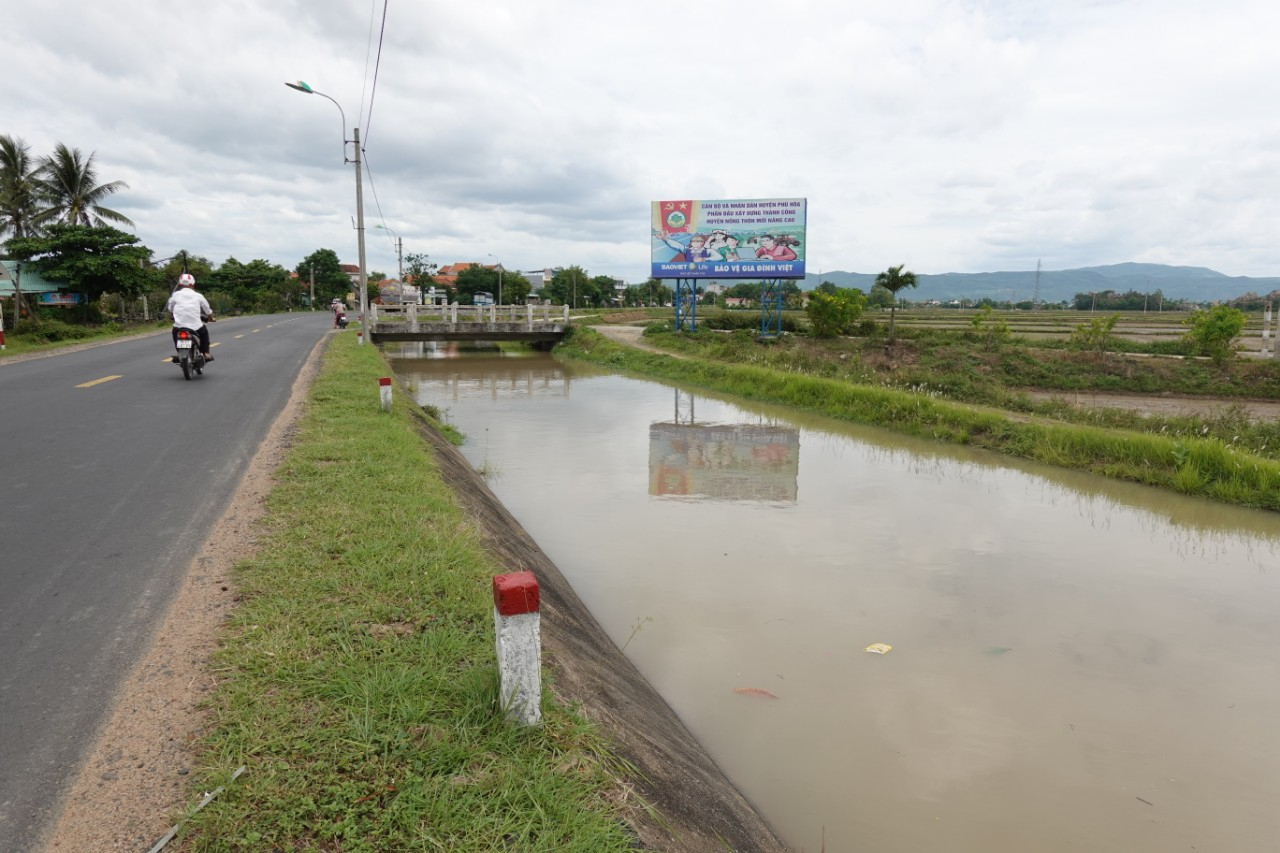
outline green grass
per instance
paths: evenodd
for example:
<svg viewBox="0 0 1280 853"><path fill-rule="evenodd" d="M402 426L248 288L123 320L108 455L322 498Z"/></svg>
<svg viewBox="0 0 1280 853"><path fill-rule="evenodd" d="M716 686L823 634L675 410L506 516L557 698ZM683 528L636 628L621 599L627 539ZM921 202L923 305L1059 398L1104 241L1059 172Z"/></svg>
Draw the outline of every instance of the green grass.
<svg viewBox="0 0 1280 853"><path fill-rule="evenodd" d="M490 579L509 568L493 564L415 430L413 404L396 394L391 413L382 412L371 390L387 369L376 347L358 347L345 335L330 344L292 448L268 499L268 531L260 553L236 570L241 599L212 668L219 685L211 701L212 726L200 745L204 759L201 783L207 790L225 782L240 764L249 769L183 828L182 849L196 851L280 850L609 851L629 849L632 839L617 805L617 774L623 771L597 733L570 711L544 698L542 726L523 728L506 723L499 711Z"/></svg>
<svg viewBox="0 0 1280 853"><path fill-rule="evenodd" d="M113 324L98 326L88 326L67 324L55 321L45 324L45 334L15 334L6 317L5 349L0 352L0 363L7 357L52 351L79 344L107 341L162 330L169 328L169 322L140 323L121 326Z"/></svg>
<svg viewBox="0 0 1280 853"><path fill-rule="evenodd" d="M1014 417L1010 412L951 401L926 385L902 387L853 382L856 366L844 367L850 376L829 376L821 370L779 369L777 345L759 345L736 334L719 336L721 341L704 342L697 336L670 336L678 349L698 351L699 358L683 359L640 351L614 343L590 329L578 329L555 351L563 355L764 402L786 405L851 421L890 428L903 433L991 449L1006 454L1246 506L1280 510L1280 463L1209 435L1178 435L1142 432L1096 425L1062 423L1043 418Z"/></svg>

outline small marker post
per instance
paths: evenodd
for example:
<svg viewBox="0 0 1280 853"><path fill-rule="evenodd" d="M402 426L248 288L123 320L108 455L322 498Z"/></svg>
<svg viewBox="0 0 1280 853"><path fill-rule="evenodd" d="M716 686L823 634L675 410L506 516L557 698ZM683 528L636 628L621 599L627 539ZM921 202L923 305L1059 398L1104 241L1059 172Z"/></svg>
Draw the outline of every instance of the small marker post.
<svg viewBox="0 0 1280 853"><path fill-rule="evenodd" d="M523 725L534 725L540 723L541 686L539 588L535 575L526 570L493 577L494 611L497 655L500 677L500 695L506 717Z"/></svg>
<svg viewBox="0 0 1280 853"><path fill-rule="evenodd" d="M390 411L392 399L392 390L391 383L392 381L390 377L379 378L380 400L383 411Z"/></svg>

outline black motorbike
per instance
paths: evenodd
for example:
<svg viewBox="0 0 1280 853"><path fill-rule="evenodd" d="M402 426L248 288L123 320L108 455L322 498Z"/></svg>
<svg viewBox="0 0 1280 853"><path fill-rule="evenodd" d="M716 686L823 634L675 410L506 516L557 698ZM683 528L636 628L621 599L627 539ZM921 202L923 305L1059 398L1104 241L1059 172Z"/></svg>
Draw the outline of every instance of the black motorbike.
<svg viewBox="0 0 1280 853"><path fill-rule="evenodd" d="M177 355L172 360L180 365L186 380L191 380L194 375L201 375L207 363L206 358L200 348L200 339L198 330L180 327L176 331L175 343ZM211 318L208 322L214 322Z"/></svg>

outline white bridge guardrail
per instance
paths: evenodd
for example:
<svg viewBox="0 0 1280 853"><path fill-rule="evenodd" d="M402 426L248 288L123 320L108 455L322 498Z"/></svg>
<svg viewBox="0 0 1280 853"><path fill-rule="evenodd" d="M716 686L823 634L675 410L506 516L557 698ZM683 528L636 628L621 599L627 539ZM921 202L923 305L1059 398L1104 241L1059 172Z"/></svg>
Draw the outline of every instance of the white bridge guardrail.
<svg viewBox="0 0 1280 853"><path fill-rule="evenodd" d="M445 305L418 305L410 303L400 305L370 304L370 319L372 323L403 317L413 332L420 323L440 323L454 325L465 323L522 323L530 332L539 324L567 324L569 320L569 306L493 305L483 306L451 304Z"/></svg>

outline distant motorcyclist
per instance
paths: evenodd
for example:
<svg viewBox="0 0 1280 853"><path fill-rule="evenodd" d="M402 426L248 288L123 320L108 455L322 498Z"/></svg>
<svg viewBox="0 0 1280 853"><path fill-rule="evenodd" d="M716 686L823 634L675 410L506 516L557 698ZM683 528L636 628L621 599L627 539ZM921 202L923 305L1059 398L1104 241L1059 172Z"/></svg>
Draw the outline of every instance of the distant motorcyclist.
<svg viewBox="0 0 1280 853"><path fill-rule="evenodd" d="M210 353L210 335L205 321L214 321L213 312L209 303L204 296L195 290L195 280L193 276L184 272L179 278L177 287L168 301L165 310L173 315L173 339L176 347L179 328L186 328L195 331L198 336L200 349L207 361L214 361L213 357Z"/></svg>

